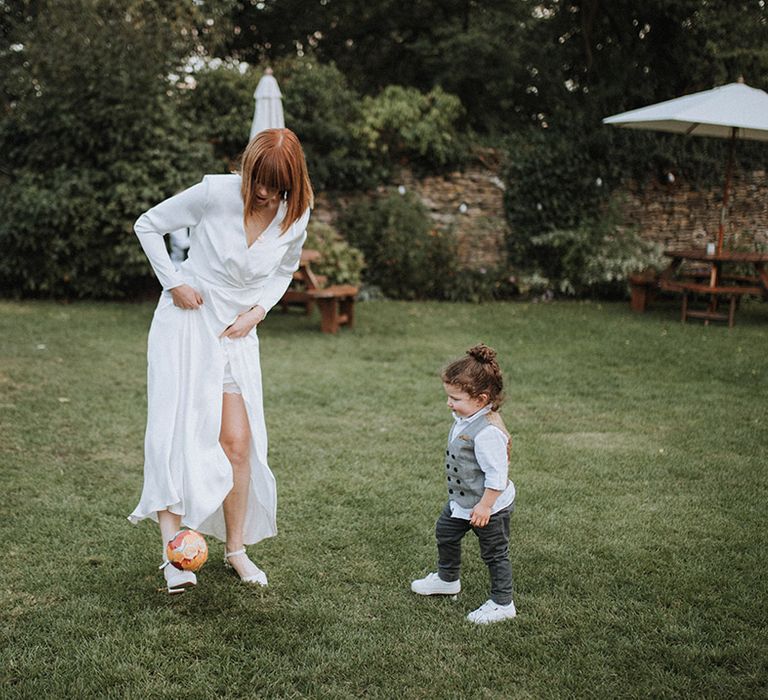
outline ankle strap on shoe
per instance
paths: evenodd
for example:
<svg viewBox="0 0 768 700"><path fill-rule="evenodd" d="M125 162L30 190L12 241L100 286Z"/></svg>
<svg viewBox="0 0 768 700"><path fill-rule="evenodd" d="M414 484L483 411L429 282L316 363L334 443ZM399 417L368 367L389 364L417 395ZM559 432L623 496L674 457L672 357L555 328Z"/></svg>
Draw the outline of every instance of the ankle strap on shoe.
<svg viewBox="0 0 768 700"><path fill-rule="evenodd" d="M232 552L226 552L226 549L225 551L224 558L226 559L236 555L245 554L246 551L244 547L240 549Z"/></svg>

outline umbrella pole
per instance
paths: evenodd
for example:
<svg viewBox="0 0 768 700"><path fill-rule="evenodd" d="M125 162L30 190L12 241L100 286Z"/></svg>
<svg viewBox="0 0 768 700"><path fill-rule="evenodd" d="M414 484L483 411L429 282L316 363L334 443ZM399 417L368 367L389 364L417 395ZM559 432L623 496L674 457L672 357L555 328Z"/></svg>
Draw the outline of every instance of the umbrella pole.
<svg viewBox="0 0 768 700"><path fill-rule="evenodd" d="M722 251L724 240L725 224L727 216L730 189L734 160L734 156L737 128L732 128L730 144L729 155L726 173L720 219L717 242L717 252L719 255Z"/></svg>
<svg viewBox="0 0 768 700"><path fill-rule="evenodd" d="M720 218L717 241L717 255L721 254L724 241L725 225L727 217L730 187L733 168L735 145L737 130L734 126L731 132L731 138L729 152ZM711 266L710 275L710 287L716 287L719 281L719 263L713 261ZM711 297L709 307L710 312L714 312L717 310L718 300L717 295L713 294Z"/></svg>

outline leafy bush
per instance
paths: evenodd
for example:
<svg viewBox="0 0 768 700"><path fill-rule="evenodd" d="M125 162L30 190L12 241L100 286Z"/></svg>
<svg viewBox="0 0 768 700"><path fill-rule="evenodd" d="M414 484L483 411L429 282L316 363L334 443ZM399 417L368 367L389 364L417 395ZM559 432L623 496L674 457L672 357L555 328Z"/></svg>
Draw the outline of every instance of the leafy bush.
<svg viewBox="0 0 768 700"><path fill-rule="evenodd" d="M60 167L47 173L22 172L0 189L0 249L0 294L12 296L36 296L74 298L120 298L157 288L152 271L132 230L132 224L141 212L176 191L192 184L200 177L200 170L184 158L195 154L194 148L172 157L170 144L158 140L166 157L157 162L131 162L119 161L104 169Z"/></svg>
<svg viewBox="0 0 768 700"><path fill-rule="evenodd" d="M282 92L286 126L296 132L303 144L313 185L318 190L343 190L368 189L381 181L385 171L371 156L360 133L362 117L359 94L349 87L345 77L333 64L320 64L309 58L292 58L277 62L273 68Z"/></svg>
<svg viewBox="0 0 768 700"><path fill-rule="evenodd" d="M359 134L361 118L359 95L348 87L344 77L333 65L321 65L309 58L280 60L273 68L282 93L285 125L298 135L303 145L313 186L317 190L367 188L373 186L382 170L374 165ZM212 62L195 74L196 87L186 95L185 105L190 115L203 131L225 167L237 162L248 141L254 110L254 92L263 74L263 66L253 67L244 71L234 62Z"/></svg>
<svg viewBox="0 0 768 700"><path fill-rule="evenodd" d="M506 209L511 231L508 243L511 263L517 266L546 265L548 261L540 256L549 252L533 244L532 238L550 231L577 228L584 220L595 218L606 201L610 192L605 171L601 166L601 155L604 144L586 140L582 135L569 130L556 132L532 128L509 142L505 177L507 187L505 197Z"/></svg>
<svg viewBox="0 0 768 700"><path fill-rule="evenodd" d="M255 106L253 94L261 76L261 71L253 69L242 72L237 64L230 62L210 63L194 75L196 86L185 94L183 104L188 116L201 128L207 140L213 145L216 156L220 159L222 171L235 162L247 144Z"/></svg>
<svg viewBox="0 0 768 700"><path fill-rule="evenodd" d="M24 28L20 64L0 73L4 108L0 113L0 150L4 157L0 189L0 290L3 294L66 297L120 297L153 284L152 273L132 232L132 223L144 209L196 181L213 165L209 145L200 141L196 129L182 117L177 107L178 90L164 79L175 66L173 57L183 54L177 43L184 12L169 20L155 3L94 3L81 0L50 3Z"/></svg>
<svg viewBox="0 0 768 700"><path fill-rule="evenodd" d="M530 242L538 252L537 259L549 261L540 268L540 273L549 280L556 291L568 295L623 296L626 292L626 283L630 274L652 267L658 268L662 267L662 245L643 240L633 229L620 227L615 206L608 209L602 217L584 221L575 228L551 231L533 237Z"/></svg>
<svg viewBox="0 0 768 700"><path fill-rule="evenodd" d="M661 246L644 240L634 231L623 226L619 203L611 195L621 182L622 169L627 166L616 149L615 132L605 129L598 131L574 120L572 124L555 129L536 129L508 140L507 188L505 200L511 232L508 241L510 264L520 271L517 282L521 292L535 294L551 291L569 295L622 295L626 293L626 280L629 274L661 264Z"/></svg>
<svg viewBox="0 0 768 700"><path fill-rule="evenodd" d="M365 280L377 286L388 296L401 299L445 298L448 278L455 266L456 248L453 237L434 228L425 207L412 194L400 195L395 193L376 199L359 200L348 207L340 216L339 228L350 243L363 251L367 265Z"/></svg>
<svg viewBox="0 0 768 700"><path fill-rule="evenodd" d="M366 140L368 148L395 162L408 161L431 170L459 163L466 158L466 149L455 125L464 113L459 99L437 87L425 94L414 89L390 84L377 97L364 97L362 110L363 114L362 135Z"/></svg>
<svg viewBox="0 0 768 700"><path fill-rule="evenodd" d="M457 164L464 158L465 149L455 125L464 113L459 99L437 88L424 95L414 88L388 87L377 97L363 98L349 86L345 76L332 64L321 64L309 57L294 57L277 61L272 67L281 89L286 126L296 132L303 144L313 184L317 190L362 190L371 188L386 179L395 164L405 159L420 167L431 169ZM263 72L261 66L243 71L233 62L209 63L195 74L196 88L187 92L185 107L213 145L218 156L227 163L236 160L247 142L254 108L253 93Z"/></svg>
<svg viewBox="0 0 768 700"><path fill-rule="evenodd" d="M313 264L313 268L318 274L326 276L329 284L345 284L360 285L365 262L363 253L346 242L332 226L320 222L310 221L305 248L319 250L322 257L320 261Z"/></svg>
<svg viewBox="0 0 768 700"><path fill-rule="evenodd" d="M516 279L508 268L502 265L490 268L458 268L447 271L446 280L445 299L452 301L465 301L477 303L512 298L518 294Z"/></svg>
<svg viewBox="0 0 768 700"><path fill-rule="evenodd" d="M672 171L689 182L710 186L722 176L724 140L708 139L683 139L679 135L638 132L608 128L590 121L585 114L575 114L559 123L518 133L507 139L505 149L507 153L505 205L511 232L507 240L510 264L519 271L521 290L541 291L545 280L553 290L568 294L615 294L624 289L621 281L627 274L654 264L659 249L645 243L631 231L622 231L619 207L611 201L627 178L642 180ZM749 155L748 144L739 144L743 156Z"/></svg>

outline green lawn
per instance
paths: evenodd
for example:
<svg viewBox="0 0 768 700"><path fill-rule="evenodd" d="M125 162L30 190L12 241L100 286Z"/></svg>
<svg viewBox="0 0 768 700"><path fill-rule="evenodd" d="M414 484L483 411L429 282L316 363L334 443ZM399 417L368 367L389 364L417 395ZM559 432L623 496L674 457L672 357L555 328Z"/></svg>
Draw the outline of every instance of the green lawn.
<svg viewBox="0 0 768 700"><path fill-rule="evenodd" d="M222 545L214 541L197 589L177 598L161 594L157 530L150 522L133 527L125 519L140 495L145 407L145 346L152 305L1 303L0 308L0 519L5 547L0 574L0 694L10 698L562 698L766 698L768 640L766 527L768 418L768 305L752 303L739 310L736 328L679 323L677 307L665 304L642 316L631 315L627 303L461 304L370 302L359 305L359 326L333 337L318 333L319 319L274 312L261 329L271 464L278 480L280 535L251 549L271 579L266 591L247 589L222 567ZM511 529L518 619L485 628L473 627L463 616L487 598L487 574L472 535L467 538L460 599L422 599L409 593L409 580L434 569L433 523L444 501L440 455L450 423L438 374L441 365L480 340L497 348L509 390L503 414L514 439L512 474L519 492Z"/></svg>

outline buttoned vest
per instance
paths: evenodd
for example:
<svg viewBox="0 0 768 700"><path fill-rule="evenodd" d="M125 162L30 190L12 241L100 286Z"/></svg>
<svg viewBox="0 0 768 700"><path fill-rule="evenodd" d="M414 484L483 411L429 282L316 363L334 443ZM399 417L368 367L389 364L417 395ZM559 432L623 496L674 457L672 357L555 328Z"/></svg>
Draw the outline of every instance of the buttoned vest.
<svg viewBox="0 0 768 700"><path fill-rule="evenodd" d="M445 465L446 481L449 499L455 502L463 508L472 509L481 499L485 489L485 476L477 461L474 449L475 439L478 433L490 424L500 429L508 438L507 453L509 457L509 435L500 416L494 410L473 421L451 440L450 436L453 430L450 431L445 456Z"/></svg>

